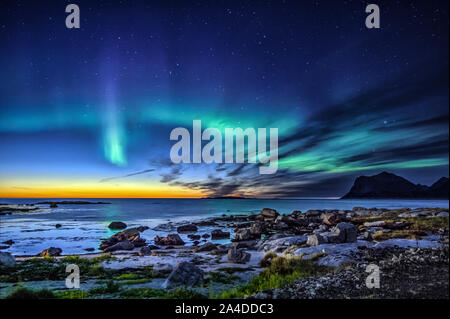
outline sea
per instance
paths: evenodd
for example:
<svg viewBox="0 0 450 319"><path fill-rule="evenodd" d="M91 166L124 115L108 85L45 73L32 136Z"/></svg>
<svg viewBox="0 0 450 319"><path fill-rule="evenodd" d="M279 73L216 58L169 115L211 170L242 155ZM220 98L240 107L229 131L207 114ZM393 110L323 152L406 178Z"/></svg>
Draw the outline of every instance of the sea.
<svg viewBox="0 0 450 319"><path fill-rule="evenodd" d="M212 217L218 217L224 215L240 215L257 214L264 208L272 208L283 214L289 214L296 210L305 212L311 209L351 209L356 206L370 208L412 208L430 207L449 208L449 200L371 200L315 198L280 199L109 199L77 199L73 198L43 199L20 199L1 198L0 203L5 204L29 204L44 201L74 201L107 202L111 204L79 205L59 205L55 208L51 208L47 205L36 205L41 208L38 212L17 213L10 215L0 216L0 244L2 252L9 252L15 256L34 255L49 247L60 247L63 255L88 253L87 249L99 252L98 248L101 241L117 232L107 227L113 221L121 221L126 223L128 227L147 226L151 228L140 234L151 245L155 236L163 236L173 232L173 228L162 227L161 225L180 225ZM185 233L180 235L189 245L193 243ZM200 229L199 234L210 232L214 227ZM8 249L3 242L13 239L14 243ZM230 241L225 239L214 242L223 243ZM62 226L58 228L54 226L58 224Z"/></svg>

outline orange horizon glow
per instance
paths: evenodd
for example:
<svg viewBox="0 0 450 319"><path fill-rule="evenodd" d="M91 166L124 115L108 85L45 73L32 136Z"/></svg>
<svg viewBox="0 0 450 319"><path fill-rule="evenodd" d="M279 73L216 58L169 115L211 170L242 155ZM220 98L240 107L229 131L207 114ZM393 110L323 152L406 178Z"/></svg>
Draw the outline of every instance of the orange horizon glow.
<svg viewBox="0 0 450 319"><path fill-rule="evenodd" d="M49 189L43 190L4 190L0 190L0 198L202 198L206 195L198 192L188 190L184 191L176 190L171 191L163 190L160 191L136 189L126 190L121 189L119 190L66 190L68 189L54 190Z"/></svg>
<svg viewBox="0 0 450 319"><path fill-rule="evenodd" d="M62 183L58 181L49 181L45 184L41 182L15 183L0 182L0 198L202 198L208 195L199 191L177 186L169 186L164 184L154 183L156 184L128 183L115 184L92 182L85 181L83 182L68 182ZM27 187L15 186L13 185L27 185Z"/></svg>

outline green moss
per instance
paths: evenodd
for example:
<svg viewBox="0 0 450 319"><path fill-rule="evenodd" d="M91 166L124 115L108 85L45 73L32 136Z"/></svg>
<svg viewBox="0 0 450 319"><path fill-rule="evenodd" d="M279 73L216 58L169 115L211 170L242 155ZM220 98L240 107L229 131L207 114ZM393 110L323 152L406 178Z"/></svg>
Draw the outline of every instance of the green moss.
<svg viewBox="0 0 450 319"><path fill-rule="evenodd" d="M119 292L121 286L113 282L115 281L109 280L106 284L106 286L98 287L93 288L88 291L89 295L96 295L113 294Z"/></svg>
<svg viewBox="0 0 450 319"><path fill-rule="evenodd" d="M52 259L48 258L34 258L17 264L12 268L0 267L0 276L2 276L2 281L5 282L36 281L43 280L61 280L66 277L65 268L59 267L57 263Z"/></svg>
<svg viewBox="0 0 450 319"><path fill-rule="evenodd" d="M204 299L207 297L190 289L177 289L169 291L163 289L145 288L131 288L133 289L128 289L121 292L120 295L121 298L144 299Z"/></svg>
<svg viewBox="0 0 450 319"><path fill-rule="evenodd" d="M229 284L233 282L234 281L239 279L240 278L234 275L218 272L210 272L209 274L208 272L208 277L204 282L204 284L208 284L210 282L216 282L220 283Z"/></svg>
<svg viewBox="0 0 450 319"><path fill-rule="evenodd" d="M318 266L314 261L314 259L304 260L297 256L289 256L283 257L279 256L272 259L270 266L263 271L257 276L253 277L249 282L242 286L223 292L218 298L226 299L231 298L242 298L247 295L252 295L257 292L268 289L278 288L290 283L300 277L307 277L327 272L330 268L323 266Z"/></svg>
<svg viewBox="0 0 450 319"><path fill-rule="evenodd" d="M189 289L175 289L175 290L168 292L168 293L165 299L206 299L206 296Z"/></svg>
<svg viewBox="0 0 450 319"><path fill-rule="evenodd" d="M428 231L433 232L437 232L437 230L442 229L449 229L449 217L434 217L430 218L424 217L412 217L414 218L409 218L403 219L407 222L411 224L407 229L425 232Z"/></svg>
<svg viewBox="0 0 450 319"><path fill-rule="evenodd" d="M235 273L236 272L240 272L253 271L254 269L250 267L249 268L239 267L222 267L224 268L219 268L216 270L220 271L225 272L229 274Z"/></svg>
<svg viewBox="0 0 450 319"><path fill-rule="evenodd" d="M133 288L122 291L120 294L121 299L122 298L143 299L155 298L159 298L163 297L167 295L166 291L162 289L146 288Z"/></svg>
<svg viewBox="0 0 450 319"><path fill-rule="evenodd" d="M152 281L151 279L143 278L140 279L128 280L122 282L123 285L129 285L142 284L147 283Z"/></svg>
<svg viewBox="0 0 450 319"><path fill-rule="evenodd" d="M42 290L31 290L27 288L19 287L6 297L6 299L51 299L56 298L56 297L51 290L44 289Z"/></svg>
<svg viewBox="0 0 450 319"><path fill-rule="evenodd" d="M273 258L277 257L277 254L271 251L269 251L263 258L260 262L260 266L262 267L266 267L270 266L271 263Z"/></svg>
<svg viewBox="0 0 450 319"><path fill-rule="evenodd" d="M395 231L391 231L387 232L379 231L373 234L372 233L372 238L377 241L384 241L390 239L420 239L422 235L423 236L427 234L422 232L411 230L397 230Z"/></svg>
<svg viewBox="0 0 450 319"><path fill-rule="evenodd" d="M60 291L54 292L54 294L57 298L64 299L84 299L88 297L89 295L90 294L86 291L80 290L68 290L64 291Z"/></svg>
<svg viewBox="0 0 450 319"><path fill-rule="evenodd" d="M119 276L116 277L116 280L126 280L139 279L140 277L140 276L134 273L126 273L128 274L123 274Z"/></svg>

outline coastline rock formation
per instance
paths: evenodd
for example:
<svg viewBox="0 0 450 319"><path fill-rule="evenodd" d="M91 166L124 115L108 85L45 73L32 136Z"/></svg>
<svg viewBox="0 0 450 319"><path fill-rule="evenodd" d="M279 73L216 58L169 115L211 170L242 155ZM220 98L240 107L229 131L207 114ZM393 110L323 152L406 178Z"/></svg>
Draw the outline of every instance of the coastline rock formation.
<svg viewBox="0 0 450 319"><path fill-rule="evenodd" d="M109 224L108 228L113 229L124 229L128 226L124 223L119 221L114 221Z"/></svg>
<svg viewBox="0 0 450 319"><path fill-rule="evenodd" d="M140 233L138 229L134 228L130 228L115 234L109 238L102 241L100 245L100 250L108 251L121 250L121 249L130 250L126 248L131 246L127 243L133 244L133 247L140 247L145 246L146 240L140 237ZM114 246L122 242L124 242L118 246Z"/></svg>
<svg viewBox="0 0 450 319"><path fill-rule="evenodd" d="M203 280L204 272L198 267L193 263L184 261L178 263L175 267L172 272L166 280L165 285L168 288L180 286L192 286L199 285Z"/></svg>
<svg viewBox="0 0 450 319"><path fill-rule="evenodd" d="M62 249L60 248L51 247L49 248L44 250L37 256L44 257L49 257L60 256L61 252L62 254Z"/></svg>
<svg viewBox="0 0 450 319"><path fill-rule="evenodd" d="M349 192L340 199L368 199L372 198L377 199L432 199L448 199L449 185L449 178L443 177L430 186L415 184L401 177L391 173L383 172L373 176L360 176L355 181Z"/></svg>
<svg viewBox="0 0 450 319"><path fill-rule="evenodd" d="M178 234L170 234L166 236L168 237L162 237L156 236L154 239L155 244L158 245L167 246L171 246L184 245L185 243Z"/></svg>

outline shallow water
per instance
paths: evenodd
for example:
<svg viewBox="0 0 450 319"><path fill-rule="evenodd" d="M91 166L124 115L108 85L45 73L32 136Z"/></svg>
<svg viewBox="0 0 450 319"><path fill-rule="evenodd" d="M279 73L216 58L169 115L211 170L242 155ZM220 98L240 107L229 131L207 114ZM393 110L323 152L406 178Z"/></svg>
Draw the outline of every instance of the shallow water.
<svg viewBox="0 0 450 319"><path fill-rule="evenodd" d="M116 232L107 227L111 221L123 221L130 227L143 225L152 228L169 221L176 223L182 223L225 214L230 215L258 213L261 209L266 207L275 209L281 213L288 214L295 210L305 211L309 209L351 209L356 206L366 207L391 208L449 207L449 200L346 200L324 199L187 199L90 199L89 201L99 201L108 202L112 204L88 205L61 205L56 208L50 208L46 205L41 205L43 211L0 216L0 243L11 239L16 241L10 248L2 250L17 255L28 255L37 254L50 246L63 248L63 254L73 254L86 253L85 248L98 248L102 238L107 238ZM13 204L21 204L34 203L41 201L51 201L51 199L0 199L0 203ZM155 235L165 235L172 230L156 230L150 229L140 234L151 244ZM209 232L215 227L205 227L200 229L199 234ZM84 199L57 199L53 201L72 200L86 200ZM185 234L181 234L182 238L190 243ZM61 224L62 228L55 228L55 224ZM227 242L223 240L218 242Z"/></svg>

